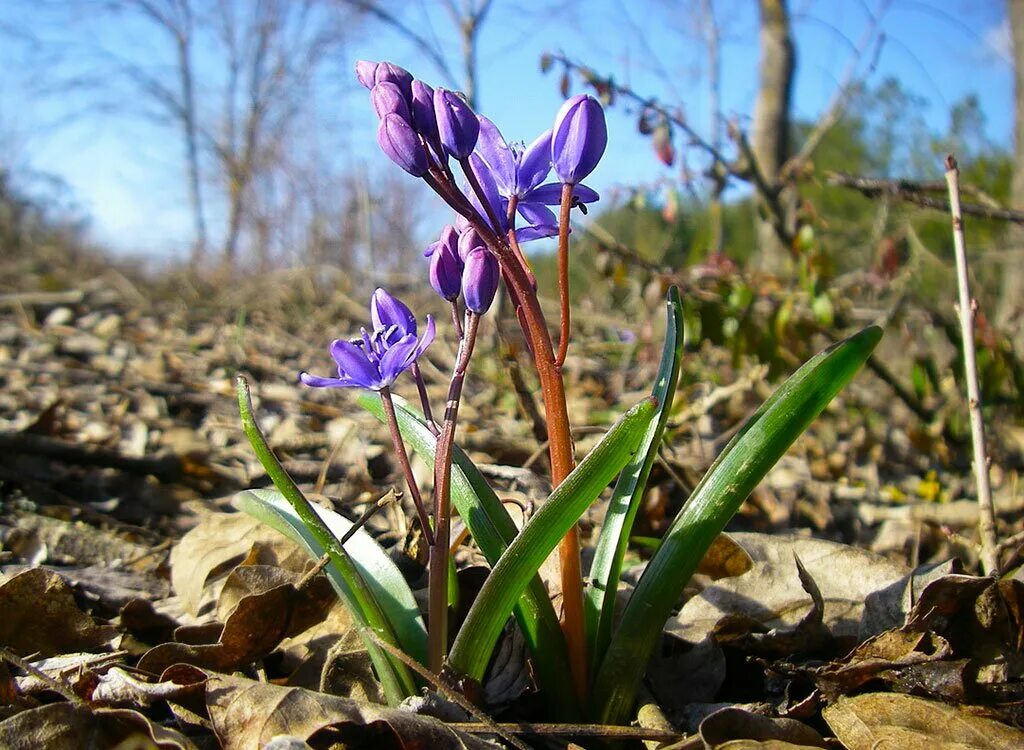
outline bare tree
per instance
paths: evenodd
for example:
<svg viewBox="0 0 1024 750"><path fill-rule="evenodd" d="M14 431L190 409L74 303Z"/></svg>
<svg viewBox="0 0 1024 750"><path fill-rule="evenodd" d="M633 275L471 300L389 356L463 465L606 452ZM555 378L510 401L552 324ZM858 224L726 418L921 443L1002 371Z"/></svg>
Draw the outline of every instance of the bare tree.
<svg viewBox="0 0 1024 750"><path fill-rule="evenodd" d="M1011 200L1014 208L1024 209L1024 0L1007 0L1007 8L1012 38L1014 77L1014 169L1011 187ZM1024 271L1016 261L1004 266L999 307L996 316L998 324L1007 324L1021 311L1021 295L1024 290ZM1024 228L1014 226L1010 234L1011 241L1018 246L1024 246Z"/></svg>
<svg viewBox="0 0 1024 750"><path fill-rule="evenodd" d="M392 11L384 0L335 0L342 4L358 10L386 26L411 43L436 69L448 85L460 89L466 96L471 106L476 107L479 103L478 62L479 35L485 20L493 5L493 0L442 0L441 4L445 9L459 37L461 55L460 66L454 66L448 61L447 47L442 40L431 34L422 32L405 20L400 12Z"/></svg>
<svg viewBox="0 0 1024 750"><path fill-rule="evenodd" d="M796 60L796 53L792 38L787 0L759 0L760 23L759 32L760 43L759 84L750 135L750 153L764 181L770 185L777 185L779 173L789 154L791 101ZM795 230L795 217L792 210L786 210L784 217L774 217L769 196L759 194L758 252L756 263L762 270L777 272L783 268L788 254L786 243ZM788 203L794 201L791 190L788 195L775 197Z"/></svg>

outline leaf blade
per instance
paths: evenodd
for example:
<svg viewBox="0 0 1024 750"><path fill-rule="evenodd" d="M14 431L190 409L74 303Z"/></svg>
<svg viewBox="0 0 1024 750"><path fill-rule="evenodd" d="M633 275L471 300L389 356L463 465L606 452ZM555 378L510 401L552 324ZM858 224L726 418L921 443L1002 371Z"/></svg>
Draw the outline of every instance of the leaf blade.
<svg viewBox="0 0 1024 750"><path fill-rule="evenodd" d="M628 714L651 651L676 599L702 558L703 554L752 490L801 433L863 365L881 338L882 330L872 326L818 354L802 366L756 411L714 462L670 527L663 541L641 577L625 610L595 682L593 700L600 722L621 723Z"/></svg>

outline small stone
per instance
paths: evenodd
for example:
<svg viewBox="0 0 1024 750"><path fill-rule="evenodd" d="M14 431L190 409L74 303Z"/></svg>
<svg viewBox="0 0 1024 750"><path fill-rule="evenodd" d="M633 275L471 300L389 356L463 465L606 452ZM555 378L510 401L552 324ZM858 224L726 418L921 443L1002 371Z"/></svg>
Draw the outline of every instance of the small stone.
<svg viewBox="0 0 1024 750"><path fill-rule="evenodd" d="M114 336L120 331L121 325L121 316L114 314L108 314L99 321L93 330L94 334L103 338L109 338Z"/></svg>
<svg viewBox="0 0 1024 750"><path fill-rule="evenodd" d="M44 327L51 328L68 325L74 318L74 313L69 307L57 307L50 312L46 317L44 321Z"/></svg>

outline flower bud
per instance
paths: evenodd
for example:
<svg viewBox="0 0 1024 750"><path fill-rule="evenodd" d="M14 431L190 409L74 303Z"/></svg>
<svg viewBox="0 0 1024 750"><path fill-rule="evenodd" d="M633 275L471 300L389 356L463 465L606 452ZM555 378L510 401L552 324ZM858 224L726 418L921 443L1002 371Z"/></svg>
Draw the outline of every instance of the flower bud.
<svg viewBox="0 0 1024 750"><path fill-rule="evenodd" d="M480 126L476 115L463 99L453 92L438 87L434 93L433 101L440 141L446 151L457 160L467 158L473 150L477 142Z"/></svg>
<svg viewBox="0 0 1024 750"><path fill-rule="evenodd" d="M375 86L375 73L378 63L364 60L356 61L355 70L356 76L361 85L370 90Z"/></svg>
<svg viewBox="0 0 1024 750"><path fill-rule="evenodd" d="M477 314L482 314L487 311L492 303L497 290L500 274L498 261L488 250L481 248L476 248L468 254L462 276L462 290L467 310Z"/></svg>
<svg viewBox="0 0 1024 750"><path fill-rule="evenodd" d="M396 114L386 114L381 120L378 130L378 143L386 155L400 167L414 176L421 177L428 171L427 155L417 134L403 118Z"/></svg>
<svg viewBox="0 0 1024 750"><path fill-rule="evenodd" d="M414 128L439 152L438 156L443 156L439 135L437 121L433 103L434 91L430 86L418 80L413 80L411 88L412 93L411 108Z"/></svg>
<svg viewBox="0 0 1024 750"><path fill-rule="evenodd" d="M375 85L371 90L371 103L379 119L388 114L396 114L408 123L412 123L409 107L400 89L395 83L383 82Z"/></svg>
<svg viewBox="0 0 1024 750"><path fill-rule="evenodd" d="M592 96L578 95L567 100L557 114L553 130L552 143L552 159L555 172L562 183L578 183L589 175L600 161L607 144L607 128L602 107Z"/></svg>
<svg viewBox="0 0 1024 750"><path fill-rule="evenodd" d="M436 248L430 259L429 276L431 285L438 294L443 298L450 301L457 298L461 290L463 267L463 263L457 252L457 245L455 241L447 242L443 239L436 243Z"/></svg>
<svg viewBox="0 0 1024 750"><path fill-rule="evenodd" d="M486 250L486 244L476 229L470 227L461 233L457 241L458 255L463 262L466 262L469 255L473 250L480 249Z"/></svg>

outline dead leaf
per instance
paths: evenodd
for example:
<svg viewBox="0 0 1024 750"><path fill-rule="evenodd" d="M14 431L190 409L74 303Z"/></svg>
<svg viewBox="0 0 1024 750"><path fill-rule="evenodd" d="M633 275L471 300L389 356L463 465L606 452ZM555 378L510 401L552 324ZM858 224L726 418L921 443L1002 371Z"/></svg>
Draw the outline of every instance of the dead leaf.
<svg viewBox="0 0 1024 750"><path fill-rule="evenodd" d="M757 631L765 633L775 630L777 635L796 630L801 622L815 613L814 597L806 591L793 555L797 555L822 598L822 623L832 637L847 641L850 648L855 644L867 595L902 578L907 572L905 567L863 550L832 542L791 536L739 533L731 535L750 555L755 564L741 576L720 579L686 603L678 615L668 622L666 631L690 643L698 643L726 618L741 618L748 632ZM735 638L740 633L733 627L730 634Z"/></svg>
<svg viewBox="0 0 1024 750"><path fill-rule="evenodd" d="M131 748L157 748L161 750L194 750L196 745L176 731L153 723L137 712L123 709L90 708L87 704L62 702L51 704L21 712L12 717L0 722L0 746L8 750L105 750L116 747Z"/></svg>
<svg viewBox="0 0 1024 750"><path fill-rule="evenodd" d="M820 748L826 747L825 740L818 732L802 723L792 719L773 718L753 713L733 706L715 712L702 721L699 728L700 735L707 746L716 748L735 740L751 740L760 742L779 741L793 745Z"/></svg>
<svg viewBox="0 0 1024 750"><path fill-rule="evenodd" d="M209 513L175 545L170 556L171 580L174 591L180 596L186 611L194 615L199 612L204 585L211 575L225 570L230 563L242 560L255 543L280 548L282 559L293 546L285 537L252 517L241 513Z"/></svg>
<svg viewBox="0 0 1024 750"><path fill-rule="evenodd" d="M176 663L188 663L202 668L220 671L232 671L270 653L290 631L293 613L304 607L305 595L299 592L288 582L257 594L242 598L227 619L216 643L195 644L189 643L165 643L150 649L139 661L138 668L155 675Z"/></svg>
<svg viewBox="0 0 1024 750"><path fill-rule="evenodd" d="M34 568L18 574L0 586L0 610L4 615L0 620L0 642L21 655L38 654L44 656L53 656L71 651L92 651L107 647L118 634L113 627L97 625L90 616L79 609L69 585L60 575L48 569Z"/></svg>
<svg viewBox="0 0 1024 750"><path fill-rule="evenodd" d="M315 734L319 743L346 742L358 737L360 744L373 745L377 750L427 748L442 750L493 750L494 746L480 738L450 729L440 721L395 709L390 709L296 688L283 687L225 675L211 674L206 689L208 711L215 731L225 750L245 750L262 746L276 736L284 735L309 741Z"/></svg>
<svg viewBox="0 0 1024 750"><path fill-rule="evenodd" d="M713 580L722 578L739 576L750 570L753 565L753 561L749 553L728 534L721 533L714 540L699 564L696 572Z"/></svg>
<svg viewBox="0 0 1024 750"><path fill-rule="evenodd" d="M1024 747L1024 732L993 720L971 714L964 708L897 693L871 693L849 698L841 698L823 711L823 717L838 738L848 750L876 750L885 746L904 750L1008 750Z"/></svg>

